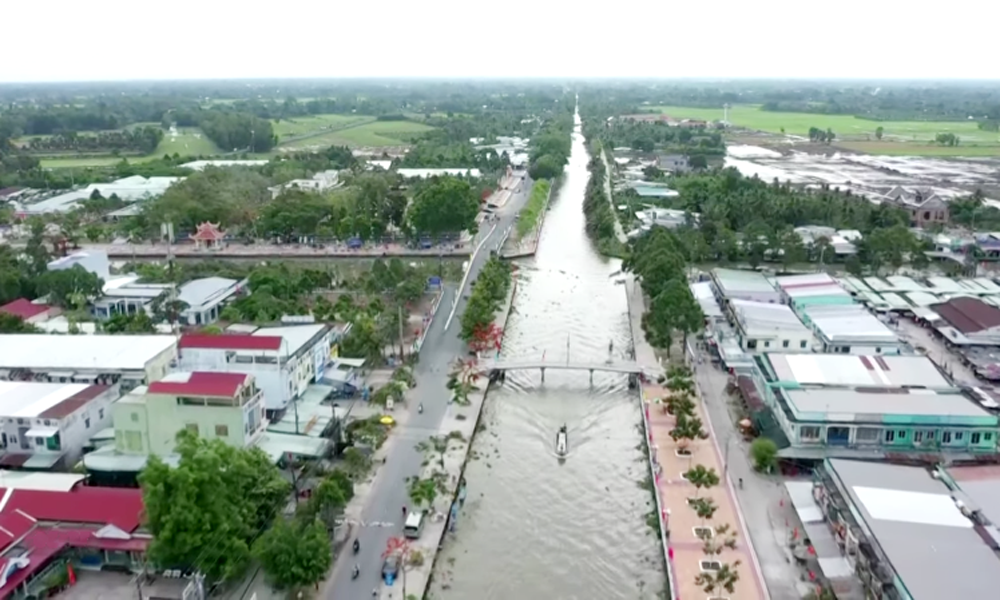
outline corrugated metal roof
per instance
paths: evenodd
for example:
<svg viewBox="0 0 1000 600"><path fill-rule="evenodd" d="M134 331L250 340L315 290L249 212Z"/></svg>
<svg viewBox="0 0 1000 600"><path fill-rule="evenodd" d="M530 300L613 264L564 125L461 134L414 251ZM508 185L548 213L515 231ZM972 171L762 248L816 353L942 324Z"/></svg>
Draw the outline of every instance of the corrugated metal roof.
<svg viewBox="0 0 1000 600"><path fill-rule="evenodd" d="M249 375L242 373L212 372L192 372L190 373L172 373L162 380L151 383L148 387L148 393L181 396L206 396L232 398L236 396L242 386L246 384Z"/></svg>

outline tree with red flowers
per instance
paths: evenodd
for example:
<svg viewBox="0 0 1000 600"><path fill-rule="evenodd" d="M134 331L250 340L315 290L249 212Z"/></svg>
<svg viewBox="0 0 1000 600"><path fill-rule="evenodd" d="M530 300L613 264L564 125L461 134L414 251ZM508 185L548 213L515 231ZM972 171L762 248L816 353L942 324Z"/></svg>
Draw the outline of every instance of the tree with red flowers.
<svg viewBox="0 0 1000 600"><path fill-rule="evenodd" d="M473 331L473 335L472 339L469 343L470 349L474 352L481 352L489 350L500 350L503 337L503 329L492 322L485 325L477 326Z"/></svg>
<svg viewBox="0 0 1000 600"><path fill-rule="evenodd" d="M475 360L466 360L457 359L449 376L449 378L446 388L452 391L454 400L457 404L468 405L470 402L468 397L474 390L478 389L477 382L481 375L477 369Z"/></svg>
<svg viewBox="0 0 1000 600"><path fill-rule="evenodd" d="M417 550L412 549L408 539L401 537L391 537L387 542L386 548L382 555L383 560L393 555L397 557L400 578L402 583L402 597L407 598L406 587L406 569L408 565L418 566L423 563L423 555Z"/></svg>

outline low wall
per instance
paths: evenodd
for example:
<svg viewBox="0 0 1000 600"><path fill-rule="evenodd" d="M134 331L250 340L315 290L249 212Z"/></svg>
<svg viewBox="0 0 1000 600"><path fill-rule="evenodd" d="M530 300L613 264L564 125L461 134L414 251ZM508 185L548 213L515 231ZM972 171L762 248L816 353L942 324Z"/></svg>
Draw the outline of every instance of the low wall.
<svg viewBox="0 0 1000 600"><path fill-rule="evenodd" d="M488 383L481 393L470 394L470 406L463 407L475 413L475 418L456 419L454 413L445 417L438 431L438 435L447 435L454 431L460 431L465 439L462 443L452 443L444 457L444 472L450 476L448 493L439 498L435 505L444 504L443 500L448 501L444 512L449 517L442 519L433 519L426 525L419 549L424 552L424 565L410 572L406 590L408 595L424 598L429 590L438 555L441 549L450 526L450 508L457 502L460 486L469 458L474 438L479 427L489 388ZM517 288L517 279L515 276L506 303L497 311L495 322L500 323L505 327L510 315Z"/></svg>
<svg viewBox="0 0 1000 600"><path fill-rule="evenodd" d="M421 333L412 345L411 353L419 353L423 343L440 307L443 296L443 291L439 291L436 296L431 307L424 316Z"/></svg>

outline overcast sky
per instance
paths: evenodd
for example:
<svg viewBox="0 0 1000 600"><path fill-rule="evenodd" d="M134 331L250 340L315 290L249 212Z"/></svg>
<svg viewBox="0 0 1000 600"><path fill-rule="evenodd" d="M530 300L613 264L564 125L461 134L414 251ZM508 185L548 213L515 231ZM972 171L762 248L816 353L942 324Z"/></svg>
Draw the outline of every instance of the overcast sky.
<svg viewBox="0 0 1000 600"><path fill-rule="evenodd" d="M985 0L952 0L942 3L917 3L907 0L752 0L678 1L650 0L506 0L494 3L469 0L282 0L261 2L222 0L174 0L162 2L128 0L4 0L0 15L3 25L0 81L341 77L664 77L859 78L1000 78L995 38L988 30L1000 20L1000 2Z"/></svg>

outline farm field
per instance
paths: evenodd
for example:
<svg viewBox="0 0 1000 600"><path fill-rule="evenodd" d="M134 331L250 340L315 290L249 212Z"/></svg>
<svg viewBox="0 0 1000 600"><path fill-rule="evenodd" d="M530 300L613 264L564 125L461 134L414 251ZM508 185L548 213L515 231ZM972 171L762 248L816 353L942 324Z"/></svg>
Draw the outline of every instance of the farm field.
<svg viewBox="0 0 1000 600"><path fill-rule="evenodd" d="M846 115L831 115L762 111L755 105L735 105L729 109L729 120L735 126L778 134L783 133L807 137L809 128L831 129L837 136L835 145L861 152L877 154L900 154L944 156L984 156L1000 154L1000 133L981 131L975 122L873 121ZM668 106L650 107L650 112L657 112L681 119L722 120L723 109L714 109ZM936 135L941 133L953 133L961 139L958 147L942 147L932 143ZM883 140L875 140L875 129L883 127Z"/></svg>
<svg viewBox="0 0 1000 600"><path fill-rule="evenodd" d="M352 147L388 147L403 146L411 143L414 137L432 130L432 127L419 123L408 121L372 121L356 126L352 126L320 135L310 137L282 145L281 148L287 150L305 150L321 148L336 145L342 145Z"/></svg>
<svg viewBox="0 0 1000 600"><path fill-rule="evenodd" d="M334 130L353 125L374 121L374 117L357 115L325 114L272 121L274 132L278 137L279 146L285 138L290 138L322 133L327 130Z"/></svg>
<svg viewBox="0 0 1000 600"><path fill-rule="evenodd" d="M118 157L102 154L73 156L69 155L47 158L39 158L43 168L73 168L106 166L115 164L126 158L131 162L142 162L159 158L167 154L192 155L190 156L219 154L220 150L213 142L203 135L199 128L181 128L176 136L172 136L167 132L155 151L145 156L122 156ZM135 127L143 124L138 124L130 127Z"/></svg>

